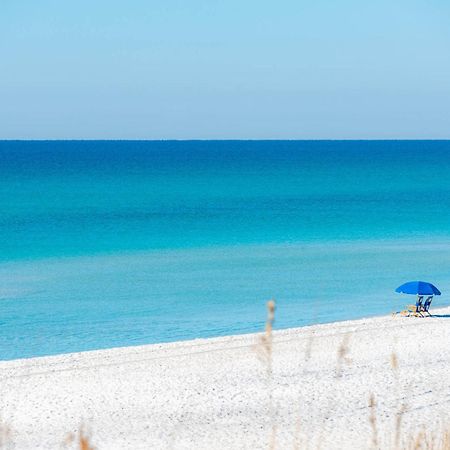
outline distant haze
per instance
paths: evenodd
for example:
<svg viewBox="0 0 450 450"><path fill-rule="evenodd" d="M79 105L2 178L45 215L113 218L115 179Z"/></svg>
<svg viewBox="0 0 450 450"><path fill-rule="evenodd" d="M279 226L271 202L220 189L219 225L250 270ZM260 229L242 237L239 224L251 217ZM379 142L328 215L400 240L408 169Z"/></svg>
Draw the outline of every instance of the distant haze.
<svg viewBox="0 0 450 450"><path fill-rule="evenodd" d="M0 139L234 139L444 138L450 138L450 3L442 0L359 1L355 0L216 1L212 0L132 0L24 1L2 0L0 8Z"/></svg>

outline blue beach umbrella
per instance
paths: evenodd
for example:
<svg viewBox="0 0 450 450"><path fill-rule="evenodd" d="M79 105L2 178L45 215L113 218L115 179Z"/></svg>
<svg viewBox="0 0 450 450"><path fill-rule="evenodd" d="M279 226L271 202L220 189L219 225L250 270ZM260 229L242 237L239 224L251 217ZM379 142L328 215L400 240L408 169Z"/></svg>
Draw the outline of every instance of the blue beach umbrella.
<svg viewBox="0 0 450 450"><path fill-rule="evenodd" d="M432 284L427 282L421 281L412 281L405 283L398 287L395 291L398 293L402 293L414 295L441 295L441 292Z"/></svg>

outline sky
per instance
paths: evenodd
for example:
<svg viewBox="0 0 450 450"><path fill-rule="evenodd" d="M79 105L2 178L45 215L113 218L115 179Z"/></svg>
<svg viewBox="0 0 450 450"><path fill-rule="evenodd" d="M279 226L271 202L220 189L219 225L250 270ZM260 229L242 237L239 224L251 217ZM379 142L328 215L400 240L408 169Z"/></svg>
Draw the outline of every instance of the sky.
<svg viewBox="0 0 450 450"><path fill-rule="evenodd" d="M450 139L450 2L446 0L166 0L0 0L0 139L420 139Z"/></svg>

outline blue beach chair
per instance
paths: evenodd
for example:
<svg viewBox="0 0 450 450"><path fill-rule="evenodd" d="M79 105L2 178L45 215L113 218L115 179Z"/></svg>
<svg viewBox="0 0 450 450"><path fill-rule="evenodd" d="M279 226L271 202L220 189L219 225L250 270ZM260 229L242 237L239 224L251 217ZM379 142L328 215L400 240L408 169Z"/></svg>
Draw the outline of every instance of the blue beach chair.
<svg viewBox="0 0 450 450"><path fill-rule="evenodd" d="M415 315L419 315L422 317L424 317L422 313L423 309L423 296L419 296L415 305L415 309L414 313Z"/></svg>
<svg viewBox="0 0 450 450"><path fill-rule="evenodd" d="M430 312L429 313L429 308L433 299L433 296L429 296L425 301L422 308L422 312L426 313L430 317L432 316Z"/></svg>

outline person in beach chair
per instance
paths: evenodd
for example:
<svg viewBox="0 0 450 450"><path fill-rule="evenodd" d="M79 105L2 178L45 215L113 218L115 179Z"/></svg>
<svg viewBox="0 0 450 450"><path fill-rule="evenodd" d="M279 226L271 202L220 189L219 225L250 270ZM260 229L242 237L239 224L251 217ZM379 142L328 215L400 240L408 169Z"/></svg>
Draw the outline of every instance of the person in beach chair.
<svg viewBox="0 0 450 450"><path fill-rule="evenodd" d="M430 317L432 316L430 312L429 313L429 308L433 299L433 296L428 296L424 303L422 308L422 312L426 313Z"/></svg>
<svg viewBox="0 0 450 450"><path fill-rule="evenodd" d="M405 310L400 313L401 315L409 317L411 316L420 317L418 316L424 317L422 313L423 309L423 296L418 296L417 300L415 305L408 305Z"/></svg>

